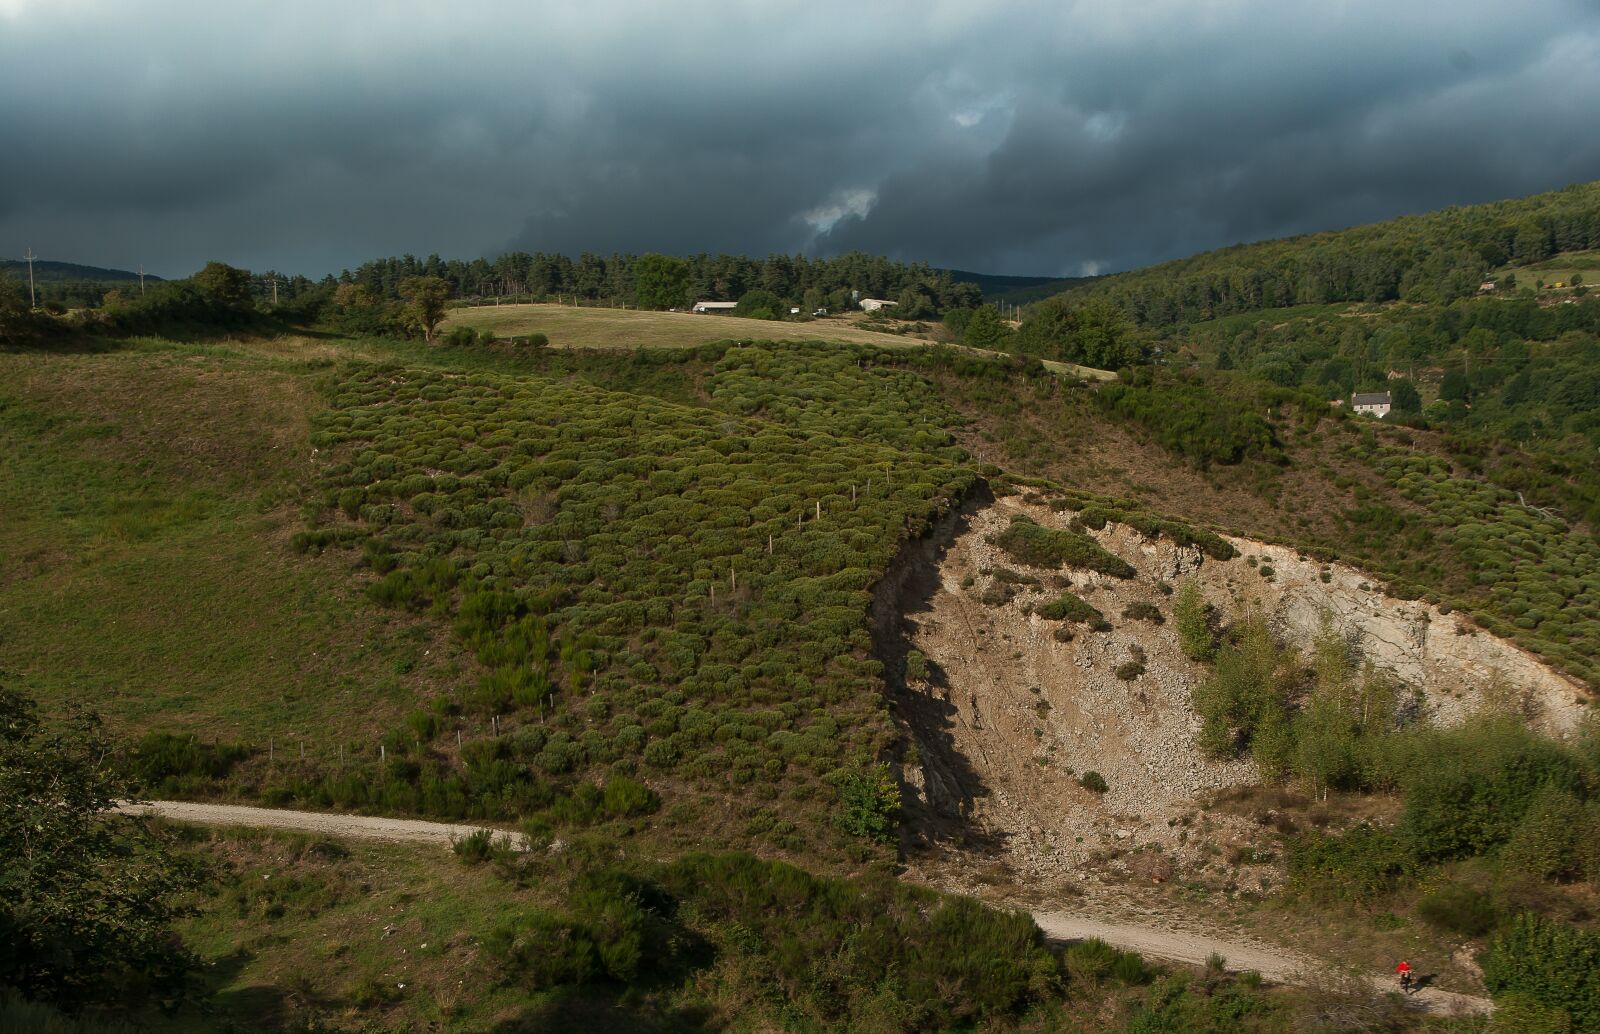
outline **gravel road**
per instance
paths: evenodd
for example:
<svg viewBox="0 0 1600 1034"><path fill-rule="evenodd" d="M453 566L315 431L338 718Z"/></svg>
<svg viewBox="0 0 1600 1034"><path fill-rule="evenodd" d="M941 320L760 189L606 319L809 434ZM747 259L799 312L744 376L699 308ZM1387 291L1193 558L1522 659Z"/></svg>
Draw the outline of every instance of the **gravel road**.
<svg viewBox="0 0 1600 1034"><path fill-rule="evenodd" d="M1061 942L1098 938L1116 947L1160 959L1202 965L1213 953L1223 956L1230 970L1254 970L1270 981L1292 984L1301 982L1306 974L1315 972L1316 963L1272 946L1237 943L1164 928L1115 924L1069 913L1037 912L1033 918L1048 939ZM448 847L452 841L483 827L416 820L174 801L157 801L118 805L117 812L149 815L180 822L282 829L333 836L397 842L427 843ZM1493 1005L1486 999L1428 988L1417 992L1411 999L1431 1010L1448 1014L1487 1013ZM1389 980L1373 978L1375 988L1392 989Z"/></svg>
<svg viewBox="0 0 1600 1034"><path fill-rule="evenodd" d="M1120 949L1134 951L1149 957L1201 965L1214 953L1223 957L1229 970L1254 970L1271 983L1300 984L1317 971L1319 963L1279 947L1226 941L1196 934L1155 927L1115 924L1069 913L1034 913L1034 920L1049 940L1067 942L1097 938ZM1429 1011L1459 1015L1489 1013L1493 1004L1487 999L1431 988L1417 990L1409 1000L1423 1004ZM1382 992L1396 989L1392 978L1369 978L1374 988Z"/></svg>
<svg viewBox="0 0 1600 1034"><path fill-rule="evenodd" d="M452 841L484 827L404 819L297 811L255 807L171 801L156 801L136 804L120 804L116 810L123 813L153 815L170 820L205 824L276 828L342 837L399 842L431 843L449 847Z"/></svg>

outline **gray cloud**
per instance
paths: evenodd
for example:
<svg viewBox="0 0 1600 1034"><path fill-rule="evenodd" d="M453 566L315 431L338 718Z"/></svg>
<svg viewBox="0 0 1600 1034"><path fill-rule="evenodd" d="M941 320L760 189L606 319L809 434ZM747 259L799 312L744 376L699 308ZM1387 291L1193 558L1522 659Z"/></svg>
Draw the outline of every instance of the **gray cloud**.
<svg viewBox="0 0 1600 1034"><path fill-rule="evenodd" d="M1600 176L1600 4L1557 0L1532 13L1503 3L1457 3L1448 16L1369 0L1318 8L1257 2L1096 4L592 4L531 12L526 5L353 5L296 3L217 13L215 5L186 2L147 8L87 0L0 0L0 137L12 159L0 165L0 249L185 274L209 258L318 274L388 253L491 254L501 249L834 252L855 248L948 265L1024 274L1124 268L1213 246L1539 190Z"/></svg>

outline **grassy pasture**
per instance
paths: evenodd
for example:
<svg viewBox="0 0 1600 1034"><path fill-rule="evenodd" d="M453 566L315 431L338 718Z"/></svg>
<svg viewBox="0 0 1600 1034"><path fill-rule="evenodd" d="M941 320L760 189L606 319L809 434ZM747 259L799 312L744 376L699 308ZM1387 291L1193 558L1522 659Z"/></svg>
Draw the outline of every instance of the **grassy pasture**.
<svg viewBox="0 0 1600 1034"><path fill-rule="evenodd" d="M1495 274L1502 278L1508 273L1515 273L1518 286L1534 287L1536 281L1543 281L1547 286L1558 282L1570 284L1573 272L1581 273L1585 283L1592 287L1600 283L1600 249L1562 253L1541 262L1519 267L1510 267Z"/></svg>
<svg viewBox="0 0 1600 1034"><path fill-rule="evenodd" d="M442 327L445 332L454 326L468 326L479 331L490 330L502 337L542 332L549 336L553 348L600 348L689 347L723 339L837 341L871 344L886 347L910 347L926 340L864 329L840 317L796 323L748 319L740 317L535 303L453 309Z"/></svg>
<svg viewBox="0 0 1600 1034"><path fill-rule="evenodd" d="M836 342L866 344L889 348L915 348L934 342L930 339L863 329L840 317L799 323L764 321L733 317L536 303L453 309L440 330L446 333L452 326L464 326L506 337L542 332L548 336L552 347L614 349L692 347L720 340ZM1048 359L1042 364L1053 372L1093 381L1115 380L1114 372ZM1002 354L975 348L965 350L982 355Z"/></svg>
<svg viewBox="0 0 1600 1034"><path fill-rule="evenodd" d="M72 355L0 355L0 662L5 681L47 704L77 698L123 729L179 728L227 738L307 739L312 747L362 735L412 705L450 651L424 622L382 613L360 598L346 559L306 559L288 549L288 538L304 525L298 509L310 464L309 422L322 403L305 362L237 352L226 358L179 348Z"/></svg>

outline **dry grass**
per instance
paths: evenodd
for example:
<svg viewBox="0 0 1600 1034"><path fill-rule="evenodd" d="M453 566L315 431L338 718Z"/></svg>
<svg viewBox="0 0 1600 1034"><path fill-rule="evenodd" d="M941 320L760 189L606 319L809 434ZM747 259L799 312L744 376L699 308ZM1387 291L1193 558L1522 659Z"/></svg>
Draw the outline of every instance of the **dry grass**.
<svg viewBox="0 0 1600 1034"><path fill-rule="evenodd" d="M480 331L489 330L502 337L526 335L538 332L548 335L552 347L619 349L654 347L692 347L722 339L819 341L867 344L887 348L912 348L932 344L949 344L940 328L925 336L902 335L864 328L847 317L832 317L802 322L776 322L728 316L569 306L541 303L453 309L441 332L453 326L468 326ZM1091 381L1116 380L1115 372L1047 359L1043 365L1055 373ZM977 355L1001 355L990 350L954 346Z"/></svg>
<svg viewBox="0 0 1600 1034"><path fill-rule="evenodd" d="M930 340L859 328L849 318L833 317L805 322L777 322L729 316L570 306L542 303L453 309L442 328L447 331L453 326L468 326L480 331L489 330L502 337L543 332L555 348L588 348L690 347L724 339L749 340L811 340L853 342L895 348L914 347Z"/></svg>
<svg viewBox="0 0 1600 1034"><path fill-rule="evenodd" d="M1363 494L1409 513L1420 508L1395 494L1379 473L1340 454L1343 434L1326 421L1308 434L1287 426L1280 429L1293 461L1287 468L1253 462L1201 471L1157 443L1142 428L1105 416L1083 392L1060 391L1048 384L977 384L967 379L941 378L946 400L970 422L956 433L962 445L981 459L1020 474L1047 478L1085 491L1141 500L1153 509L1251 538L1294 542L1318 540L1337 543L1346 533L1339 516L1359 503ZM1346 478L1348 487L1340 488L1333 478Z"/></svg>

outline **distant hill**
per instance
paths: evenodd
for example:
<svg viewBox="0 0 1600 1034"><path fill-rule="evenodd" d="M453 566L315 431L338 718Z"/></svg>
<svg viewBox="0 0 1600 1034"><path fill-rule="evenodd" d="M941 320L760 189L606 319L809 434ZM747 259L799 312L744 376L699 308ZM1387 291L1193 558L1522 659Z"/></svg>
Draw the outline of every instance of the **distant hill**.
<svg viewBox="0 0 1600 1034"><path fill-rule="evenodd" d="M1050 297L1067 289L1095 279L1094 277L1075 277L1071 278L1047 277L1006 276L951 269L945 270L957 283L972 283L980 288L986 302L1005 302L1020 305Z"/></svg>
<svg viewBox="0 0 1600 1034"><path fill-rule="evenodd" d="M1233 246L1072 286L1063 292L1070 298L1106 297L1140 323L1155 326L1195 323L1254 310L1311 304L1405 301L1422 303L1445 302L1475 294L1484 278L1505 265L1527 266L1560 254L1600 248L1600 185L1599 181L1518 199L1449 208L1346 229Z"/></svg>
<svg viewBox="0 0 1600 1034"><path fill-rule="evenodd" d="M59 261L37 260L33 263L33 275L36 284L84 283L118 283L137 282L140 274L131 271L91 266ZM18 260L0 260L0 270L24 282L29 276L28 262ZM163 278L150 274L145 274L146 283L160 282Z"/></svg>

